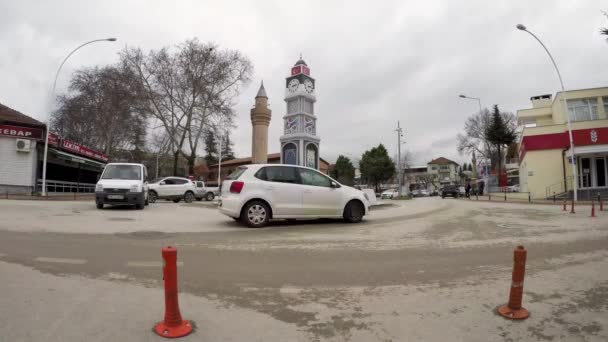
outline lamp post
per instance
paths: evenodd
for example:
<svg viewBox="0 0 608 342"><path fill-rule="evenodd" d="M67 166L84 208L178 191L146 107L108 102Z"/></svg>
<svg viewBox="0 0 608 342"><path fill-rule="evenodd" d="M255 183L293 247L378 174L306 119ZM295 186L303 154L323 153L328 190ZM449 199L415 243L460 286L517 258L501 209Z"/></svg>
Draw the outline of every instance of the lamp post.
<svg viewBox="0 0 608 342"><path fill-rule="evenodd" d="M480 98L465 96L467 95L460 94L459 97L462 98L469 99L473 99L478 101L480 113L482 111L482 107Z"/></svg>
<svg viewBox="0 0 608 342"><path fill-rule="evenodd" d="M571 122L567 107L566 96L565 90L561 74L555 61L553 57L547 48L541 40L534 34L528 30L526 26L522 24L515 25L518 30L526 32L539 42L549 57L556 71L560 84L563 96L562 100L567 121L567 126L569 135L569 139L571 154L571 158L570 163L572 171L573 179L572 183L573 185L573 198L576 202L578 197L577 194L578 187L577 183L578 181L576 169L576 160L575 155L573 138L572 131ZM567 184L566 182L564 190L567 190Z"/></svg>
<svg viewBox="0 0 608 342"><path fill-rule="evenodd" d="M479 105L479 110L481 114L482 111L482 106L480 98L465 96L467 95L460 94L459 97L465 99L470 99L477 100L477 101ZM472 153L473 173L473 175L476 179L477 177L477 169L475 152L474 150Z"/></svg>
<svg viewBox="0 0 608 342"><path fill-rule="evenodd" d="M117 41L117 38L106 38L104 39L98 39L86 42L77 47L68 54L64 59L57 70L53 85L51 96L53 102L55 98L56 85L59 74L63 66L70 56L76 52L76 51L85 46L92 43L106 41L113 42ZM45 196L47 195L46 190L46 176L47 164L48 146L48 142L50 131L50 116L46 124L46 131L44 151L43 158L43 163L42 186L42 195Z"/></svg>

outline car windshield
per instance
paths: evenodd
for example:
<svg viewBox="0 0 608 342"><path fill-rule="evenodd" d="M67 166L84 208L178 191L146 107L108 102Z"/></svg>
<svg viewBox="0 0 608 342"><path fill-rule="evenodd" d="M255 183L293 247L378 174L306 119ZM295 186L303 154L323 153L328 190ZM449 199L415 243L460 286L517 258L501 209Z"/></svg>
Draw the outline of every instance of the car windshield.
<svg viewBox="0 0 608 342"><path fill-rule="evenodd" d="M113 179L136 180L141 180L141 167L138 165L107 165L102 175L101 179Z"/></svg>

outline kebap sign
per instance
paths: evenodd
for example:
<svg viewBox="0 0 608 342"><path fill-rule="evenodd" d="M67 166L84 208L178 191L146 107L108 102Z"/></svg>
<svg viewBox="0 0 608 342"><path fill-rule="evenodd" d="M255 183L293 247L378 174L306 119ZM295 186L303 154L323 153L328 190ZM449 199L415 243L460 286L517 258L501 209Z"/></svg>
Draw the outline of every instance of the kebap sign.
<svg viewBox="0 0 608 342"><path fill-rule="evenodd" d="M61 148L64 150L87 157L103 161L108 163L109 159L108 156L104 155L104 154L94 150L88 148L79 144L62 138L61 143Z"/></svg>
<svg viewBox="0 0 608 342"><path fill-rule="evenodd" d="M37 140L43 139L43 130L36 128L24 127L8 125L0 125L0 136L6 136L18 138L31 139L39 139Z"/></svg>

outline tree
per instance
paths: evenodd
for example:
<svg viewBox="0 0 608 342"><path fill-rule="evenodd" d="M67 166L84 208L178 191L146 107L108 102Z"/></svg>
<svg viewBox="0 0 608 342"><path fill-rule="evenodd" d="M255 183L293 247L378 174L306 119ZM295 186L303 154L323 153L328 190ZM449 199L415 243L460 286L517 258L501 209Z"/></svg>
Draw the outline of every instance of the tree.
<svg viewBox="0 0 608 342"><path fill-rule="evenodd" d="M63 137L97 149L111 156L118 150L132 150L134 160L141 159L144 150L146 131L147 127L145 117L136 111L139 103L137 78L128 69L116 64L112 66L88 68L76 71L70 81L69 93L59 97L59 109L52 114L51 122L57 133Z"/></svg>
<svg viewBox="0 0 608 342"><path fill-rule="evenodd" d="M144 100L141 111L150 114L169 136L174 157L174 173L177 172L178 156L182 155L188 162L188 172L192 175L200 140L212 118L222 117L231 122L234 115L232 108L234 100L240 92L241 86L249 82L253 68L249 59L234 50L221 50L214 44L204 44L195 39L184 41L173 50L167 47L144 54L140 48L125 48L121 53L121 62L137 76L142 90L141 95Z"/></svg>
<svg viewBox="0 0 608 342"><path fill-rule="evenodd" d="M416 182L422 184L424 184L423 185L425 189L429 189L429 185L433 187L433 190L437 190L439 189L438 176L437 174L424 173L424 174L417 176L416 177Z"/></svg>
<svg viewBox="0 0 608 342"><path fill-rule="evenodd" d="M491 159L492 165L496 165L496 159L495 146L489 140L487 135L488 129L492 122L493 115L485 107L483 110L472 115L465 121L464 134L458 134L457 139L457 149L460 154L472 154L472 164L477 163L477 156L481 156L485 159ZM514 115L509 112L501 112L500 115L505 125L510 131L514 132L516 128L516 120Z"/></svg>
<svg viewBox="0 0 608 342"><path fill-rule="evenodd" d="M204 134L205 150L206 154L204 158L206 161L207 165L212 165L218 163L218 154L217 145L214 132L210 129L207 129Z"/></svg>
<svg viewBox="0 0 608 342"><path fill-rule="evenodd" d="M226 133L222 139L223 140L221 145L222 151L221 155L222 159L222 161L225 161L235 159L234 153L232 147L233 149L233 144L228 133Z"/></svg>
<svg viewBox="0 0 608 342"><path fill-rule="evenodd" d="M396 171L395 164L388 155L386 148L381 144L365 152L362 156L360 163L360 169L362 177L368 182L375 186L376 191L379 191L379 185L393 177Z"/></svg>
<svg viewBox="0 0 608 342"><path fill-rule="evenodd" d="M497 161L497 171L500 176L502 170L502 152L503 146L512 144L515 140L516 137L514 129L508 126L503 117L497 105L494 104L491 124L487 128L485 134L489 143L495 146Z"/></svg>
<svg viewBox="0 0 608 342"><path fill-rule="evenodd" d="M342 155L339 156L334 167L330 172L330 176L335 179L339 182L343 184L351 186L354 185L355 169L352 163L349 158Z"/></svg>

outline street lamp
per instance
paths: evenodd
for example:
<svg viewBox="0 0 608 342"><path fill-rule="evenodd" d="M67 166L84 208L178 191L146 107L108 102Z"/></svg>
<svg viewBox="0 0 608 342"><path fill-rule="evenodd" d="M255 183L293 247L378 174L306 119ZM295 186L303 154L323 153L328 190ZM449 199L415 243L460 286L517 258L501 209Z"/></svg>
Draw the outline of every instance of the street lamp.
<svg viewBox="0 0 608 342"><path fill-rule="evenodd" d="M459 97L465 99L470 99L477 100L477 101L479 105L480 115L481 115L482 110L482 106L480 98L465 96L467 95L460 94ZM472 163L474 164L473 167L473 175L476 179L477 175L477 171L476 158L475 151L473 151L472 154Z"/></svg>
<svg viewBox="0 0 608 342"><path fill-rule="evenodd" d="M575 156L574 146L571 123L570 117L568 111L566 99L566 95L564 86L561 74L555 61L553 57L547 48L541 40L537 36L527 29L525 25L519 24L515 26L518 30L525 31L538 41L548 55L555 69L560 82L560 84L563 96L563 100L564 112L566 116L567 120L567 125L569 136L570 147L571 153L571 160L570 162L572 171L573 179L573 197L574 201L577 201L577 192L578 188L577 181L578 183L575 161L576 161ZM567 182L565 185L565 190L567 190Z"/></svg>
<svg viewBox="0 0 608 342"><path fill-rule="evenodd" d="M92 43L106 41L113 42L117 41L117 38L108 38L104 39L98 39L87 42L79 46L70 52L64 59L57 70L53 85L52 92L52 102L55 98L56 85L59 74L63 66L70 56L78 50L83 47L87 45ZM42 195L46 197L46 178L47 162L48 146L48 142L50 131L50 116L46 124L46 131L43 161L42 189Z"/></svg>
<svg viewBox="0 0 608 342"><path fill-rule="evenodd" d="M466 96L462 94L458 96L461 98L468 99L473 99L478 101L480 112L482 111L482 107L480 98Z"/></svg>

